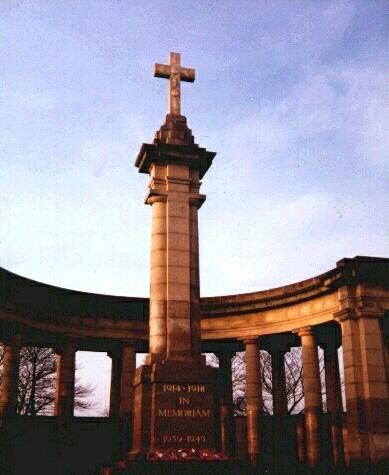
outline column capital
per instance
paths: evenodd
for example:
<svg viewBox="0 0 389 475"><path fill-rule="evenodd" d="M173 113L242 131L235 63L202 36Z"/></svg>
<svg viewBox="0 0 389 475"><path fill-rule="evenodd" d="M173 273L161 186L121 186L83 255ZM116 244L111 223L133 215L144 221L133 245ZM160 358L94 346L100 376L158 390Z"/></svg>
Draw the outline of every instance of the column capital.
<svg viewBox="0 0 389 475"><path fill-rule="evenodd" d="M367 307L361 306L363 307L346 307L334 313L334 320L340 323L347 320L355 320L363 318L367 318L378 319L382 318L384 314L384 310L374 307Z"/></svg>
<svg viewBox="0 0 389 475"><path fill-rule="evenodd" d="M259 341L260 347L264 350L271 354L284 354L288 352L293 345L293 341L296 338L291 335L287 335L283 334L281 335L272 335L269 337L261 337Z"/></svg>
<svg viewBox="0 0 389 475"><path fill-rule="evenodd" d="M293 329L293 333L297 334L300 338L306 336L314 336L313 326L305 326L298 329L294 330Z"/></svg>
<svg viewBox="0 0 389 475"><path fill-rule="evenodd" d="M218 350L220 351L215 351L213 352L219 360L221 359L225 359L230 360L235 356L236 352L237 351L225 350Z"/></svg>
<svg viewBox="0 0 389 475"><path fill-rule="evenodd" d="M189 203L190 205L196 207L198 210L201 207L206 199L206 196L203 194L198 194L196 195L194 194L189 196Z"/></svg>
<svg viewBox="0 0 389 475"><path fill-rule="evenodd" d="M239 339L237 340L242 341L244 345L248 344L252 344L259 343L259 336L250 336L246 337L237 338Z"/></svg>
<svg viewBox="0 0 389 475"><path fill-rule="evenodd" d="M116 349L111 349L107 351L107 356L113 360L116 358L117 360L120 356L121 354L121 348L114 348Z"/></svg>
<svg viewBox="0 0 389 475"><path fill-rule="evenodd" d="M54 348L53 347L54 351L57 355L62 355L69 350L70 350L75 353L77 350L77 346L76 341L72 339L67 339L69 340L64 340L56 344Z"/></svg>
<svg viewBox="0 0 389 475"><path fill-rule="evenodd" d="M161 190L159 190L153 189L148 192L145 198L145 203L149 205L151 205L158 202L166 202L167 200L167 193Z"/></svg>

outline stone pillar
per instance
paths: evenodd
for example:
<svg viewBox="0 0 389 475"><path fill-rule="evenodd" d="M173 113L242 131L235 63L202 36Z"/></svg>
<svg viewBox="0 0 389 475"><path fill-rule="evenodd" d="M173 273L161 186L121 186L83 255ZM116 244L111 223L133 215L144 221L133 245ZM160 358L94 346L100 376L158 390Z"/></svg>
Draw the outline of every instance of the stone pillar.
<svg viewBox="0 0 389 475"><path fill-rule="evenodd" d="M218 352L217 356L219 360L219 370L218 374L219 378L220 404L220 439L221 451L228 456L232 456L234 453L234 437L233 416L232 383L232 373L231 360L234 353L227 351L225 352Z"/></svg>
<svg viewBox="0 0 389 475"><path fill-rule="evenodd" d="M260 356L258 344L258 339L256 337L244 340L246 356L246 382L247 404L247 435L248 461L252 467L257 467L260 461L259 452L260 454L259 437L259 422L262 405L261 383L260 362Z"/></svg>
<svg viewBox="0 0 389 475"><path fill-rule="evenodd" d="M75 360L76 348L73 342L69 341L65 341L61 347L56 349L57 379L56 383L55 406L55 414L58 418L59 427L61 427L69 422L73 416L74 408L75 367Z"/></svg>
<svg viewBox="0 0 389 475"><path fill-rule="evenodd" d="M318 350L312 328L310 327L304 327L297 332L301 339L303 368L303 380L305 407L304 415L305 425L306 449L307 461L310 468L315 468L319 464L320 456L319 429L319 415L322 411L321 390L320 375L318 355Z"/></svg>
<svg viewBox="0 0 389 475"><path fill-rule="evenodd" d="M114 459L119 460L124 459L131 446L132 421L133 411L133 381L135 373L136 359L136 352L133 345L125 344L122 347L108 353L112 360L111 383L110 412L110 416L116 426L114 430Z"/></svg>
<svg viewBox="0 0 389 475"><path fill-rule="evenodd" d="M283 473L287 464L289 447L291 434L288 431L289 426L286 420L288 413L288 408L286 387L284 356L288 349L282 340L273 337L269 348L269 352L271 356L272 372L273 418L272 417L274 430L273 443L273 467L275 473Z"/></svg>
<svg viewBox="0 0 389 475"><path fill-rule="evenodd" d="M299 415L294 417L296 417L295 431L296 445L296 456L297 462L302 465L305 461L305 428L303 419Z"/></svg>
<svg viewBox="0 0 389 475"><path fill-rule="evenodd" d="M21 342L20 335L14 334L3 344L3 370L0 394L0 431L16 413L18 391L19 369L19 365Z"/></svg>
<svg viewBox="0 0 389 475"><path fill-rule="evenodd" d="M150 316L150 361L175 360L187 361L200 358L200 290L199 267L198 218L198 209L206 198L198 193L200 185L198 169L191 169L186 165L175 163L151 165L151 190L146 202L152 205L153 214L152 231Z"/></svg>
<svg viewBox="0 0 389 475"><path fill-rule="evenodd" d="M389 315L384 316L381 320L382 334L383 335L384 357L386 373L386 379L388 387L388 395L389 393Z"/></svg>
<svg viewBox="0 0 389 475"><path fill-rule="evenodd" d="M166 209L166 195L153 195L148 198L147 203L152 205L152 222L151 255L150 290L150 312L149 323L150 327L149 344L149 351L152 362L156 357L156 355L166 355L167 314L167 295L166 291L167 279L167 232ZM163 180L161 167L153 167L152 172L152 180Z"/></svg>
<svg viewBox="0 0 389 475"><path fill-rule="evenodd" d="M389 399L385 368L385 360L381 328L379 319L382 315L375 309L362 307L357 309L346 308L336 314L336 319L341 323L344 364L346 403L347 410L344 435L344 444L346 464L352 467L359 467L364 464L373 465L388 460L389 446Z"/></svg>
<svg viewBox="0 0 389 475"><path fill-rule="evenodd" d="M18 391L19 370L19 366L21 343L21 337L13 327L13 334L6 338L3 345L3 368L2 380L0 390L0 473L3 475L14 475L15 458L20 455L15 444L18 428L16 424L16 415Z"/></svg>
<svg viewBox="0 0 389 475"><path fill-rule="evenodd" d="M284 356L288 349L289 348L279 348L276 343L274 347L270 352L272 364L272 381L273 403L273 411L274 415L279 416L283 416L287 415L288 411L285 374Z"/></svg>
<svg viewBox="0 0 389 475"><path fill-rule="evenodd" d="M338 353L337 349L338 347L334 334L332 338L328 338L323 342L324 350L326 393L327 410L329 421L329 426L332 456L332 460L335 467L342 467L344 463L343 444L343 437L342 433L343 427L343 410L339 369Z"/></svg>
<svg viewBox="0 0 389 475"><path fill-rule="evenodd" d="M110 395L110 399L109 416L114 418L119 416L120 398L120 391L121 369L121 347L107 353L111 360L111 374Z"/></svg>
<svg viewBox="0 0 389 475"><path fill-rule="evenodd" d="M134 393L133 383L136 366L136 353L134 345L126 345L122 348L121 372L120 389L120 398L119 413L122 430L122 440L123 442L121 447L123 454L127 453L131 447L131 437L133 425Z"/></svg>

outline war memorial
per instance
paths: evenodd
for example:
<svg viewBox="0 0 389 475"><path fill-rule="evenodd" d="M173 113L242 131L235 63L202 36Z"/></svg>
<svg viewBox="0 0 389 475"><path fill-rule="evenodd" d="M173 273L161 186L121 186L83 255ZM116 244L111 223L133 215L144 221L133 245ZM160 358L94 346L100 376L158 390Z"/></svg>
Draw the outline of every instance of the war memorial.
<svg viewBox="0 0 389 475"><path fill-rule="evenodd" d="M135 162L139 172L150 176L145 204L152 206L150 298L120 297L80 292L42 284L0 268L0 340L4 348L0 404L0 472L6 474L48 473L55 474L210 473L354 473L384 473L389 461L389 259L372 257L344 258L326 273L286 286L252 293L200 298L198 216L206 197L200 191L201 181L217 155L196 144L185 117L181 115L180 81L195 81L195 70L181 67L180 54L171 53L169 64L156 64L154 75L169 80L169 112L151 144L142 144ZM53 348L57 354L55 416L16 416L20 348L27 346ZM112 360L110 415L104 418L79 418L74 416L75 354L80 350L108 352ZM302 347L304 414L288 415L284 358L292 347ZM237 351L245 351L247 409L245 417L233 417L231 359ZM272 359L273 415L263 415L259 350L266 350ZM318 352L318 346L324 350L326 408L323 412ZM219 369L207 367L203 354L207 352L215 353L219 360ZM135 359L137 351L148 353L145 364L136 370ZM344 408L340 373L344 374ZM344 357L337 358L340 346Z"/></svg>

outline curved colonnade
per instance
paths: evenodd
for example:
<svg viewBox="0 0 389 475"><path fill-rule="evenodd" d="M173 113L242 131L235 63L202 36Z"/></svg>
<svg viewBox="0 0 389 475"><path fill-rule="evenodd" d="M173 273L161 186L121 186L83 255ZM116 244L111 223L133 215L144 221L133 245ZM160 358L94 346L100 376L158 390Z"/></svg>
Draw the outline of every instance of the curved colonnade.
<svg viewBox="0 0 389 475"><path fill-rule="evenodd" d="M247 452L249 460L254 464L261 459L261 403L259 349L268 351L272 360L273 409L275 416L281 418L287 415L284 356L293 346L302 346L303 381L305 401L304 424L296 429L296 458L312 467L319 465L322 454L320 419L322 404L317 345L324 349L326 392L331 459L335 466L345 463L349 466L363 462L373 465L389 459L388 405L389 373L389 259L366 257L339 260L336 267L322 275L287 286L259 292L201 299L201 330L203 351L215 353L219 357L221 385L221 426L220 443L223 450L231 455L234 446L231 416L232 401L231 386L231 358L235 351L246 351L247 374ZM61 428L66 425L73 415L75 353L79 350L106 351L112 357L111 414L123 426L131 421L133 408L132 385L136 352L148 352L148 299L108 296L67 290L36 282L0 268L0 341L4 346L3 376L0 397L0 430L5 430L15 415L19 352L21 346L41 346L54 348L57 353L57 378L55 412ZM337 348L343 346L344 388L347 412L343 414ZM128 449L125 432L118 444L122 453ZM286 442L278 439L279 448Z"/></svg>

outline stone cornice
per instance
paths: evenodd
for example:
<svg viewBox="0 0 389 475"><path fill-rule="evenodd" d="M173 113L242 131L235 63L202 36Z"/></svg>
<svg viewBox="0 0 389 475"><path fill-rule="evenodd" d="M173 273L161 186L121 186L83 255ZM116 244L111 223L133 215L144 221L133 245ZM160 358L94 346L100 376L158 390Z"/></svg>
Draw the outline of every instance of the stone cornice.
<svg viewBox="0 0 389 475"><path fill-rule="evenodd" d="M152 163L163 163L172 162L178 164L183 164L195 169L199 169L199 175L200 179L203 177L211 165L216 153L207 151L205 148L202 148L195 144L191 145L185 145L158 143L152 144L142 144L141 148L136 159L135 166L138 167L140 173L149 173L150 167Z"/></svg>
<svg viewBox="0 0 389 475"><path fill-rule="evenodd" d="M389 259L357 258L353 260L341 261L343 265L317 277L279 288L245 294L205 298L201 298L202 320L202 336L204 340L233 339L287 332L308 325L319 325L335 319L339 322L348 318L380 318L389 308L389 289L383 271L389 269ZM42 331L82 338L92 337L119 340L130 338L145 341L148 337L149 298L121 297L81 292L48 285L22 277L0 268L0 320L6 325L17 324ZM377 275L373 275L376 261L378 266Z"/></svg>

